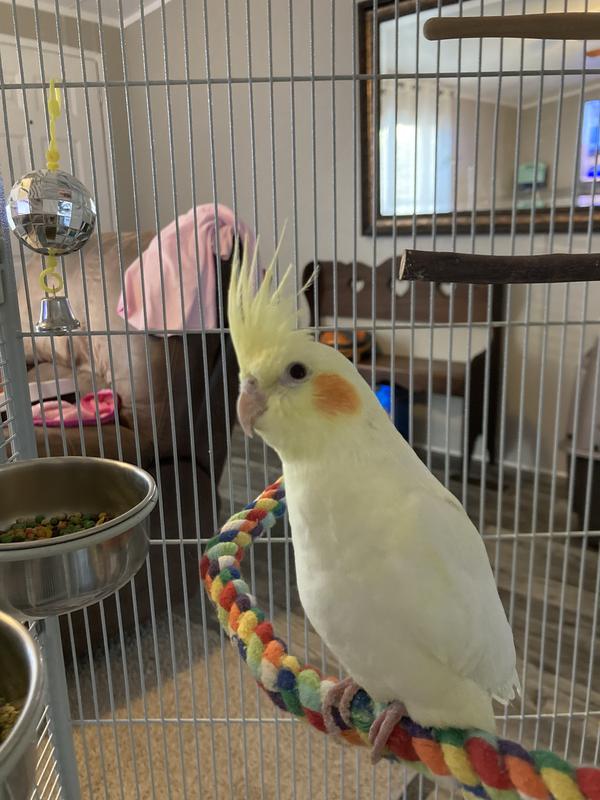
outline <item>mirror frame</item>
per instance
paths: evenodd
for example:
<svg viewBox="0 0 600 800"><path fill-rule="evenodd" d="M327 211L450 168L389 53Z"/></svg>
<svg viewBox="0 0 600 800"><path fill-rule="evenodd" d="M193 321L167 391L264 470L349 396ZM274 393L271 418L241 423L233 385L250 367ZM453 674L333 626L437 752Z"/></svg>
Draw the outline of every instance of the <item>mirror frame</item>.
<svg viewBox="0 0 600 800"><path fill-rule="evenodd" d="M378 153L374 145L379 139L375 136L374 124L379 118L379 78L374 68L374 55L379 49L379 24L388 20L400 16L454 4L460 0L379 0L376 13L374 0L363 0L357 4L357 26L360 78L360 141L362 234L367 236L396 234L409 236L432 234L451 234L496 233L501 234L563 232L584 232L600 230L600 207L583 207L557 206L553 208L511 209L456 211L429 214L381 216L379 199ZM600 179L597 192L600 199ZM375 16L377 24L374 31Z"/></svg>

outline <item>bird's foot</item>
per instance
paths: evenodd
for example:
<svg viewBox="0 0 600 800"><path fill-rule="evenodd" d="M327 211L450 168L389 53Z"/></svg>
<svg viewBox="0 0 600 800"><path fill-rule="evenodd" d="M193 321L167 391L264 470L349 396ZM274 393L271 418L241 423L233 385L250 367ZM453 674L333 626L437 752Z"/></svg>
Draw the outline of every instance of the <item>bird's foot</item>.
<svg viewBox="0 0 600 800"><path fill-rule="evenodd" d="M334 717L333 710L336 707L344 723L351 727L352 725L350 717L350 707L352 700L360 687L352 678L348 677L337 682L328 692L323 702L322 708L324 721L326 729L329 734L339 733L339 726Z"/></svg>
<svg viewBox="0 0 600 800"><path fill-rule="evenodd" d="M385 708L374 721L369 731L369 740L372 745L371 760L374 765L380 760L387 745L388 740L394 728L401 719L407 714L406 707L398 701L394 701Z"/></svg>

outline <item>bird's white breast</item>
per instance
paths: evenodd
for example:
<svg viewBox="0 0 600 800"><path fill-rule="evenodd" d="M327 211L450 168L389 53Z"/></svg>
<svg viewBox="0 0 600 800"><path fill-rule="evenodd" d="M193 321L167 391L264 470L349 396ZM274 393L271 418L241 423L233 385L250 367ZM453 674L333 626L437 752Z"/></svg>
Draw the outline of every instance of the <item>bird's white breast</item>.
<svg viewBox="0 0 600 800"><path fill-rule="evenodd" d="M409 674L415 670L414 660L419 652L409 647L403 648L403 655L394 654L397 670L392 686L388 684L388 665L382 651L382 642L386 637L386 591L378 583L378 566L381 557L374 549L376 530L372 512L365 498L361 499L359 487L348 483L327 487L314 475L300 480L286 469L286 494L293 537L298 590L303 607L313 627L347 672L376 699L387 701L397 696L399 672ZM395 641L400 633L397 629L392 635Z"/></svg>

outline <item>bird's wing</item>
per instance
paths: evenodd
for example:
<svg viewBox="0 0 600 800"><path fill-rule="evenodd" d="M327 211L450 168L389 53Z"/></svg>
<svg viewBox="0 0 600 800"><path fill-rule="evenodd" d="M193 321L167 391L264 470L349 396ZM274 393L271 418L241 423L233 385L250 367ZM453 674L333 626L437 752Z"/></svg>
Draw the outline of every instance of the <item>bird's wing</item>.
<svg viewBox="0 0 600 800"><path fill-rule="evenodd" d="M519 688L515 665L516 657L512 633L500 600L484 543L462 507L436 480L420 485L404 494L399 508L398 500L386 504L388 519L378 540L386 553L384 569L394 585L394 603L402 617L403 630L412 628L413 639L455 673L470 678L496 699L507 702L514 697L513 687Z"/></svg>

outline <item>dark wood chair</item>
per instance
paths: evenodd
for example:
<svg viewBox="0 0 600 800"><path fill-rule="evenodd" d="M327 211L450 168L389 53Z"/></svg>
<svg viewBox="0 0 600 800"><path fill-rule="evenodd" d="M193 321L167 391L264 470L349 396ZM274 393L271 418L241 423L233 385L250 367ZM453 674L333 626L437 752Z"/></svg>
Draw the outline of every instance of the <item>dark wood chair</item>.
<svg viewBox="0 0 600 800"><path fill-rule="evenodd" d="M503 320L503 286L455 284L451 285L452 303L449 295L442 290L442 284L415 280L404 294L396 292L399 258L395 264L391 258L374 269L364 264L320 262L317 280L307 295L314 325L321 326L323 317L366 318L375 317L378 323L392 323L392 296L395 300L395 322L429 325L471 323L484 323L486 343L470 360L470 369L464 361L411 357L406 353L398 353L394 358L393 377L396 384L412 390L414 402L426 402L430 385L432 393L447 394L463 398L467 408L467 452L463 454L469 466L477 438L484 433L484 414L487 405L487 423L485 448L492 463L496 460L496 432L501 386L501 330L485 323ZM375 352L374 362L369 355L356 366L369 383L373 375L376 382L389 382L392 377L391 355ZM315 264L309 263L303 272L306 281L312 273Z"/></svg>

